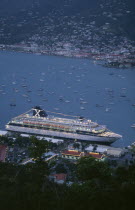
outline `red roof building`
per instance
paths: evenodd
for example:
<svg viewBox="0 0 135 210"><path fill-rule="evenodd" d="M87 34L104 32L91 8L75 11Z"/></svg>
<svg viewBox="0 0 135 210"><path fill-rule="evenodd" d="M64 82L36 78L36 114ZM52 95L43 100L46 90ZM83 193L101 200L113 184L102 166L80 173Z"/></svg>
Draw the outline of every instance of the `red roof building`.
<svg viewBox="0 0 135 210"><path fill-rule="evenodd" d="M1 162L5 162L6 154L7 150L7 146L3 145L0 145L0 160Z"/></svg>
<svg viewBox="0 0 135 210"><path fill-rule="evenodd" d="M61 173L59 174L55 174L53 175L57 181L63 180L64 182L66 180L67 174Z"/></svg>
<svg viewBox="0 0 135 210"><path fill-rule="evenodd" d="M90 152L86 154L85 155L85 156L89 156L93 157L97 159L101 159L105 156L104 155L99 153Z"/></svg>
<svg viewBox="0 0 135 210"><path fill-rule="evenodd" d="M75 160L80 158L82 156L82 152L80 152L76 150L67 150L61 153L63 158L71 159L75 159Z"/></svg>
<svg viewBox="0 0 135 210"><path fill-rule="evenodd" d="M64 184L62 183L66 182L67 174L61 173L60 174L56 174L50 175L51 180L53 176L54 183L55 182L59 184Z"/></svg>
<svg viewBox="0 0 135 210"><path fill-rule="evenodd" d="M76 160L84 156L89 156L93 157L97 159L101 159L105 156L103 154L91 152L88 153L82 152L75 150L67 150L61 153L61 154L63 158L69 159Z"/></svg>
<svg viewBox="0 0 135 210"><path fill-rule="evenodd" d="M82 152L75 150L67 150L62 153L63 154L67 155L80 156Z"/></svg>

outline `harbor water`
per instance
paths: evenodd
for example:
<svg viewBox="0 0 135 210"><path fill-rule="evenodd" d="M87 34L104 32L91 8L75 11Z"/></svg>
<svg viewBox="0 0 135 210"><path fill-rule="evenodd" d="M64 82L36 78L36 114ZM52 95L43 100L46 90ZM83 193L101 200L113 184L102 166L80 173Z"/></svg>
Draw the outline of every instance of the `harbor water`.
<svg viewBox="0 0 135 210"><path fill-rule="evenodd" d="M122 135L122 139L116 141L112 146L121 147L125 147L135 141L135 128L130 127L135 123L135 69L120 69L106 68L88 59L67 58L63 57L38 55L12 52L0 52L0 129L5 130L5 124L13 117L25 112L34 106L39 105L46 110L57 112L69 115L82 116L103 125L105 125L112 131Z"/></svg>

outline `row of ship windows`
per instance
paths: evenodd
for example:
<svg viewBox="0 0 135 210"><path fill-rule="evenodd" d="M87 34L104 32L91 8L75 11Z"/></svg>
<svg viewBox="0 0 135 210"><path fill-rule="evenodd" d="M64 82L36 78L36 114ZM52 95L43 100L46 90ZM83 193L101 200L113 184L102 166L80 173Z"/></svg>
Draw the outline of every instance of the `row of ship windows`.
<svg viewBox="0 0 135 210"><path fill-rule="evenodd" d="M23 127L34 128L38 129L42 129L45 130L43 129L47 130L58 131L64 131L62 132L66 131L64 132L71 132L69 133L73 132L74 134L74 131L72 130L63 129L51 127L44 127L46 126L42 127L44 126L29 125L23 124ZM13 123L11 125L22 127L22 125L21 124L17 124Z"/></svg>
<svg viewBox="0 0 135 210"><path fill-rule="evenodd" d="M71 133L75 133L75 131L67 129L63 129L51 127L44 127L46 126L42 127L44 126L29 125L23 124L23 127L33 128L34 128L38 129L39 127L39 129L55 131L64 132ZM76 131L77 134L90 135L95 135L95 134L90 132L77 130ZM10 125L18 126L22 127L22 125L21 124L17 124L13 123Z"/></svg>
<svg viewBox="0 0 135 210"><path fill-rule="evenodd" d="M75 128L76 130L85 131L85 132L91 132L91 130L89 128L84 128L84 127L77 127ZM50 126L51 128L57 129L56 127ZM69 129L66 129L66 127L65 128L63 128L64 130L69 130ZM32 126L36 126L36 124L32 124ZM42 127L45 127L45 125L41 125ZM18 125L18 124L15 123L12 123L12 124L15 124ZM26 124L25 123L23 124L25 126ZM28 125L30 126L30 124L27 124ZM39 124L40 127L40 124ZM20 125L22 125L20 124ZM59 128L59 127L58 128ZM70 131L71 131L71 130Z"/></svg>

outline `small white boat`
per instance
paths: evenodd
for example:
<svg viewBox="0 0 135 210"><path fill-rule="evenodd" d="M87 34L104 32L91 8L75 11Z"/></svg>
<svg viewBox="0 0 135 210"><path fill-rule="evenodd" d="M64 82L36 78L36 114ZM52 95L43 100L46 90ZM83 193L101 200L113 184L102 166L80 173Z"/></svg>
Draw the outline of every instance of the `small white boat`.
<svg viewBox="0 0 135 210"><path fill-rule="evenodd" d="M81 110L85 110L85 108L84 107L80 107Z"/></svg>
<svg viewBox="0 0 135 210"><path fill-rule="evenodd" d="M40 79L40 82L44 82L44 80L42 79Z"/></svg>
<svg viewBox="0 0 135 210"><path fill-rule="evenodd" d="M17 84L15 83L17 82L12 82L13 85Z"/></svg>
<svg viewBox="0 0 135 210"><path fill-rule="evenodd" d="M111 108L106 108L105 111L107 112L111 111Z"/></svg>

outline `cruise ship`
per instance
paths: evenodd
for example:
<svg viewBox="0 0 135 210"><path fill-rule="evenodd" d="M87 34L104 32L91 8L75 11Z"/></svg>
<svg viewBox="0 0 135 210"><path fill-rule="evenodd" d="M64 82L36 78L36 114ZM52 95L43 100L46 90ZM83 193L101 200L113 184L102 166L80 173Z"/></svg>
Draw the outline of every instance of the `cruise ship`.
<svg viewBox="0 0 135 210"><path fill-rule="evenodd" d="M60 113L50 112L52 113L48 115L49 111L45 111L38 106L36 106L27 112L16 117L12 119L8 123L6 126L6 130L10 132L23 133L29 134L32 135L38 135L49 137L65 139L87 141L101 143L106 143L110 144L123 136L120 135L110 131L104 125L100 125L97 123L82 117L67 115ZM57 116L62 115L62 118Z"/></svg>

